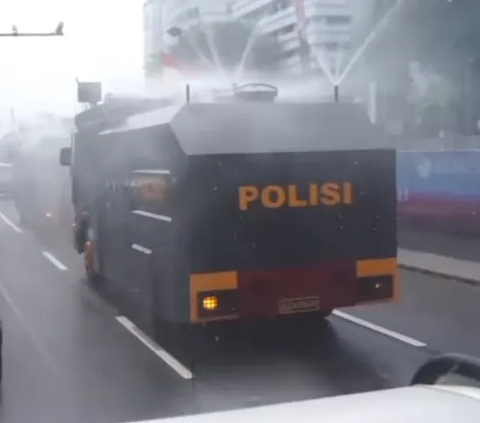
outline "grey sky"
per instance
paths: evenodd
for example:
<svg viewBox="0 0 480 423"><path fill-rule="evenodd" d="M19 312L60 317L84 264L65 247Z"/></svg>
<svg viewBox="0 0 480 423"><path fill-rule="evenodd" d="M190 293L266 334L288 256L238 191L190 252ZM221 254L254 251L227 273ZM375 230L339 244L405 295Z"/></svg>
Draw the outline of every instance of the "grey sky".
<svg viewBox="0 0 480 423"><path fill-rule="evenodd" d="M101 80L105 86L105 91L131 91L142 88L142 2L138 0L3 0L0 9L0 32L10 32L12 24L16 24L20 31L53 31L59 21L65 21L65 37L61 38L16 39L0 37L0 134L8 124L10 107L14 107L17 115L20 119L42 111L72 115L76 102L75 77L86 80Z"/></svg>

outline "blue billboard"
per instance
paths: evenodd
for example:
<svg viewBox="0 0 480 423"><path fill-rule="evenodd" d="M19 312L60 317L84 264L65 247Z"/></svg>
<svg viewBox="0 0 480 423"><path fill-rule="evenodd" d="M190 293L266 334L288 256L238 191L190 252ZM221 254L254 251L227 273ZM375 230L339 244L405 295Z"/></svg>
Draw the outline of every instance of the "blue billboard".
<svg viewBox="0 0 480 423"><path fill-rule="evenodd" d="M397 155L397 187L398 209L399 218L411 219L431 224L437 224L459 230L480 231L480 220L477 216L477 209L480 216L480 150L460 150L456 151L400 151Z"/></svg>

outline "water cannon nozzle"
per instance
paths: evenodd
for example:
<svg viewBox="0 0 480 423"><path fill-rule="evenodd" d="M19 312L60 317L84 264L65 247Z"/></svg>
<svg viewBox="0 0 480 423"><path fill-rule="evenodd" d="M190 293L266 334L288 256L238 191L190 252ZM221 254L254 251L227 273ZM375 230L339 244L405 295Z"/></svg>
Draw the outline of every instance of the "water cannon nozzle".
<svg viewBox="0 0 480 423"><path fill-rule="evenodd" d="M335 103L338 103L339 101L339 85L335 84L337 85L334 85L334 99Z"/></svg>

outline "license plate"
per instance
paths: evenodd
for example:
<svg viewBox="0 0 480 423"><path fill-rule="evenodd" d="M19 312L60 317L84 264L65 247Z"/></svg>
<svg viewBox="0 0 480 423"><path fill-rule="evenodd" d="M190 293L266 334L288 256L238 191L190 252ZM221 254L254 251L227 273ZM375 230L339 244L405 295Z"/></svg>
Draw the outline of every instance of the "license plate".
<svg viewBox="0 0 480 423"><path fill-rule="evenodd" d="M320 304L318 295L313 297L309 297L295 298L284 299L280 300L278 306L278 310L279 314L286 314L299 313L319 310Z"/></svg>

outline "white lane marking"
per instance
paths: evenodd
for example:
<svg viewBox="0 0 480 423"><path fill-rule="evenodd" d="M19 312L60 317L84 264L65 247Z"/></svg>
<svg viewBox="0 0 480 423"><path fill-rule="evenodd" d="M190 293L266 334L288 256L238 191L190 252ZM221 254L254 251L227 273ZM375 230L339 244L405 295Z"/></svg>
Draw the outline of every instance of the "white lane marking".
<svg viewBox="0 0 480 423"><path fill-rule="evenodd" d="M152 252L153 251L145 247L138 244L133 244L132 243L131 248L135 250L143 253L147 255L150 255Z"/></svg>
<svg viewBox="0 0 480 423"><path fill-rule="evenodd" d="M42 356L49 366L54 373L58 376L59 372L58 368L54 361L48 352L48 350L38 336L36 331L32 330L29 324L27 319L14 302L3 285L0 284L0 294L11 309L18 320L20 325L25 331L29 336L35 350ZM8 340L4 340L4 342L8 342Z"/></svg>
<svg viewBox="0 0 480 423"><path fill-rule="evenodd" d="M65 271L69 269L54 256L54 255L47 251L43 251L42 254L55 266L60 270L63 271Z"/></svg>
<svg viewBox="0 0 480 423"><path fill-rule="evenodd" d="M123 316L116 316L117 321L123 326L146 346L160 358L178 374L183 378L188 380L193 379L193 373L186 367L175 358L157 344L152 340L145 334L134 324L127 318Z"/></svg>
<svg viewBox="0 0 480 423"><path fill-rule="evenodd" d="M369 329L390 337L415 347L426 347L427 344L410 337L401 334L382 327L369 322L346 313L336 310L332 314L343 319L357 324L365 327Z"/></svg>
<svg viewBox="0 0 480 423"><path fill-rule="evenodd" d="M172 218L168 216L161 215L141 210L134 210L130 213L137 215L163 221L167 222L171 222Z"/></svg>
<svg viewBox="0 0 480 423"><path fill-rule="evenodd" d="M0 211L0 219L1 219L16 232L18 233L22 233L23 231L10 220L2 213Z"/></svg>
<svg viewBox="0 0 480 423"><path fill-rule="evenodd" d="M145 174L171 174L170 170L154 169L141 169L137 170L133 170L135 171L132 173Z"/></svg>

